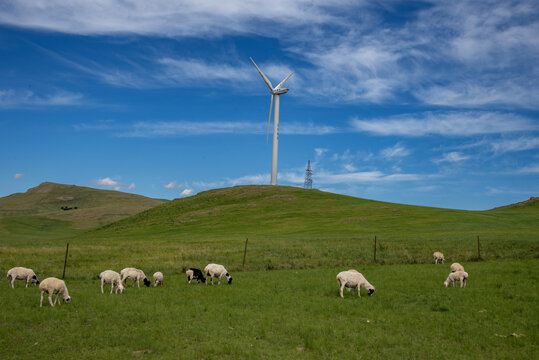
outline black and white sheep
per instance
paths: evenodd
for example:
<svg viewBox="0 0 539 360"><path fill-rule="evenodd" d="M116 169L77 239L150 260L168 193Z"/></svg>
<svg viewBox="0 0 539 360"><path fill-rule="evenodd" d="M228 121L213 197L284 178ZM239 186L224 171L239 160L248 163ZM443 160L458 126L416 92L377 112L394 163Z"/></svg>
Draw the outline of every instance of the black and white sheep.
<svg viewBox="0 0 539 360"><path fill-rule="evenodd" d="M463 266L461 264L457 263L454 263L450 266L451 272L461 271L465 271Z"/></svg>
<svg viewBox="0 0 539 360"><path fill-rule="evenodd" d="M115 284L116 286L116 290L115 292L117 295L118 291L122 294L124 289L123 283L122 283L120 274L112 270L106 270L102 272L99 276L101 280L101 289L102 295L104 292L104 285L107 284L111 284L111 289L110 293L112 294Z"/></svg>
<svg viewBox="0 0 539 360"><path fill-rule="evenodd" d="M155 288L158 285L163 286L163 276L162 272L155 272L153 275L153 284Z"/></svg>
<svg viewBox="0 0 539 360"><path fill-rule="evenodd" d="M70 303L71 299L64 281L57 278L52 277L44 279L39 285L39 288L41 291L40 307L42 307L43 295L46 292L49 296L49 302L52 308L56 303L60 304L59 296L63 296L62 297L65 303ZM56 297L54 303L52 301L52 295L56 293Z"/></svg>
<svg viewBox="0 0 539 360"><path fill-rule="evenodd" d="M226 277L227 279L228 284L231 284L232 280L232 278L223 265L215 264L209 264L205 267L204 272L208 278L211 278L212 286L213 284L213 279L214 277L218 278L218 285L220 285L220 281L222 277ZM207 284L210 282L208 281L205 283Z"/></svg>
<svg viewBox="0 0 539 360"><path fill-rule="evenodd" d="M375 287L368 282L363 275L356 270L350 269L352 270L344 271L340 272L336 277L340 288L340 296L344 299L343 291L345 287L350 291L353 288L357 288L358 292L358 296L360 297L360 288L362 287L367 290L369 297L375 292Z"/></svg>
<svg viewBox="0 0 539 360"><path fill-rule="evenodd" d="M26 280L26 289L31 281L36 287L40 283L36 275L33 270L28 268L22 267L15 267L7 271L7 278L9 282L10 287L14 289L14 284L15 280Z"/></svg>
<svg viewBox="0 0 539 360"><path fill-rule="evenodd" d="M145 286L149 287L151 283L147 278L143 271L139 269L135 268L125 268L121 270L121 281L126 283L127 286L127 281L125 280L133 280L133 288L136 281L138 287L140 288L140 281L144 281L143 282Z"/></svg>
<svg viewBox="0 0 539 360"><path fill-rule="evenodd" d="M206 278L205 278L203 273L200 269L194 268L189 268L186 272L187 277L189 285L191 282L191 280L195 279L199 284L202 280L202 284L206 282Z"/></svg>
<svg viewBox="0 0 539 360"><path fill-rule="evenodd" d="M452 286L455 287L455 283L456 281L460 281L460 286L461 288L466 287L466 282L468 277L468 273L464 271L457 271L455 272L451 272L444 283L443 283L445 287L449 287L448 286L450 282L454 285Z"/></svg>
<svg viewBox="0 0 539 360"><path fill-rule="evenodd" d="M435 264L441 263L443 264L445 259L443 253L437 251L433 253L434 260Z"/></svg>

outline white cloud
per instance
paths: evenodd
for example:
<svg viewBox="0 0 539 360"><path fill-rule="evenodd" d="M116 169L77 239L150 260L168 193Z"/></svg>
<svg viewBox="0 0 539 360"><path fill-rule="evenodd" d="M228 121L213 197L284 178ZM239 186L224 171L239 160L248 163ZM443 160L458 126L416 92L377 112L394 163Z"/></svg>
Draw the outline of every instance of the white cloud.
<svg viewBox="0 0 539 360"><path fill-rule="evenodd" d="M447 153L444 153L441 159L437 159L432 161L436 163L449 162L454 163L464 161L470 159L470 156L464 155L462 153L458 152L451 152Z"/></svg>
<svg viewBox="0 0 539 360"><path fill-rule="evenodd" d="M128 187L127 189L130 190L134 190L136 189L136 185L135 183L131 183Z"/></svg>
<svg viewBox="0 0 539 360"><path fill-rule="evenodd" d="M534 131L539 130L539 124L528 118L514 114L508 114L496 112L476 112L464 112L424 113L396 116L388 118L367 120L353 119L350 123L353 128L357 131L370 133L384 136L395 135L415 137L420 136L434 135L453 136L468 136L484 134L498 134L527 131Z"/></svg>
<svg viewBox="0 0 539 360"><path fill-rule="evenodd" d="M25 175L21 173L17 173L14 175L14 179L16 180L20 179Z"/></svg>
<svg viewBox="0 0 539 360"><path fill-rule="evenodd" d="M109 177L105 177L107 178L100 179L94 182L96 185L112 187L117 187L121 185L122 184L118 182L113 180Z"/></svg>
<svg viewBox="0 0 539 360"><path fill-rule="evenodd" d="M520 174L539 174L539 164L534 164L518 169L516 172Z"/></svg>
<svg viewBox="0 0 539 360"><path fill-rule="evenodd" d="M11 108L23 106L74 106L83 105L83 95L78 93L74 93L63 91L45 95L40 95L28 90L4 89L0 89L0 108Z"/></svg>
<svg viewBox="0 0 539 360"><path fill-rule="evenodd" d="M176 182L175 180L163 186L164 188L168 189L172 189L176 188Z"/></svg>
<svg viewBox="0 0 539 360"><path fill-rule="evenodd" d="M503 153L517 151L523 151L528 150L535 149L539 148L539 137L523 137L511 139L507 139L495 140L489 143L492 149L496 153Z"/></svg>
<svg viewBox="0 0 539 360"><path fill-rule="evenodd" d="M387 148L382 150L381 153L382 156L387 159L406 157L410 154L410 151L403 146L399 142L392 147Z"/></svg>
<svg viewBox="0 0 539 360"><path fill-rule="evenodd" d="M194 192L194 190L189 188L187 188L183 190L180 194L181 197L191 196Z"/></svg>

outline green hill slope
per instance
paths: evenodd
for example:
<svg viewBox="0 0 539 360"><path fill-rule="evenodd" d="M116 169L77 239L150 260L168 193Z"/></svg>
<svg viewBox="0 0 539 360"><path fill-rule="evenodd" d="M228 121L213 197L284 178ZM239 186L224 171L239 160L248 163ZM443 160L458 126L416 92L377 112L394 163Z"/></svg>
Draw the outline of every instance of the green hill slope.
<svg viewBox="0 0 539 360"><path fill-rule="evenodd" d="M0 199L0 235L7 236L65 236L81 230L86 230L122 219L163 203L164 201L116 191L101 190L85 187L44 182L38 186L30 189L24 193L17 193Z"/></svg>

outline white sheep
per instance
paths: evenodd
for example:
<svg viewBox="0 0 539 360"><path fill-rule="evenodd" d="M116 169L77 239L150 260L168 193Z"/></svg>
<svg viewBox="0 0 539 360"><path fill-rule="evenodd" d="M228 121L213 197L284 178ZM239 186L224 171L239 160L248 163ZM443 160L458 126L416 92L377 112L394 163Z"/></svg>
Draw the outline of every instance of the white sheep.
<svg viewBox="0 0 539 360"><path fill-rule="evenodd" d="M204 272L209 279L211 276L212 286L213 284L213 279L214 277L218 278L218 285L220 285L220 281L223 276L227 278L228 285L232 283L232 278L223 265L215 264L209 264L205 267ZM206 285L207 285L209 281L206 281Z"/></svg>
<svg viewBox="0 0 539 360"><path fill-rule="evenodd" d="M36 275L32 269L21 267L15 267L7 271L7 278L9 282L10 287L14 289L14 284L15 280L26 280L26 288L28 287L28 283L31 282L36 286L40 283Z"/></svg>
<svg viewBox="0 0 539 360"><path fill-rule="evenodd" d="M140 281L143 281L145 286L149 287L151 283L147 278L142 270L134 268L125 268L121 270L121 281L126 283L127 286L127 281L125 280L133 280L133 287L135 283L136 280L136 282L138 287L140 288Z"/></svg>
<svg viewBox="0 0 539 360"><path fill-rule="evenodd" d="M457 263L454 263L450 266L451 272L461 271L465 271L463 266L461 264Z"/></svg>
<svg viewBox="0 0 539 360"><path fill-rule="evenodd" d="M360 288L363 287L368 291L368 295L370 296L374 293L375 289L365 278L363 275L356 270L350 269L351 270L341 272L336 276L340 289L340 296L344 299L343 290L346 287L349 291L353 288L357 288L358 292L358 296L360 296Z"/></svg>
<svg viewBox="0 0 539 360"><path fill-rule="evenodd" d="M161 286L163 286L163 276L162 272L155 272L153 275L154 287L155 287L159 284Z"/></svg>
<svg viewBox="0 0 539 360"><path fill-rule="evenodd" d="M466 281L468 277L468 273L464 271L457 271L455 272L451 272L445 282L443 283L445 287L449 287L448 286L451 281L453 283L453 287L455 287L455 283L456 281L460 281L460 286L461 288L466 287Z"/></svg>
<svg viewBox="0 0 539 360"><path fill-rule="evenodd" d="M101 280L101 289L102 295L104 292L104 285L107 284L111 284L111 289L110 293L112 294L115 284L116 286L116 290L115 292L117 295L118 291L122 294L124 289L123 283L122 283L120 274L112 270L106 270L102 272L99 276Z"/></svg>
<svg viewBox="0 0 539 360"><path fill-rule="evenodd" d="M441 263L443 264L445 259L443 253L436 251L438 252L434 252L433 255L435 264Z"/></svg>
<svg viewBox="0 0 539 360"><path fill-rule="evenodd" d="M39 288L41 291L40 307L42 307L43 295L46 291L49 295L49 302L52 307L54 307L56 303L60 304L59 297L61 295L65 303L70 303L71 299L64 281L57 278L52 277L44 279L40 284ZM56 293L56 297L54 303L52 301L52 295Z"/></svg>

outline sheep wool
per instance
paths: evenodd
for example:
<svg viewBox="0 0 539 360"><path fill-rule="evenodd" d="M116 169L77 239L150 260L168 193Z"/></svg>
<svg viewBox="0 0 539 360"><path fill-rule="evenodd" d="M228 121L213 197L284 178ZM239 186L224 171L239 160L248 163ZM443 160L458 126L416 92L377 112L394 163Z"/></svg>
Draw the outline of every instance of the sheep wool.
<svg viewBox="0 0 539 360"><path fill-rule="evenodd" d="M358 296L360 297L360 288L362 287L368 291L368 295L370 296L375 292L375 287L369 283L366 279L362 274L355 270L351 269L352 270L344 271L339 273L336 278L338 282L340 289L340 296L344 299L343 291L345 287L349 290L353 288L357 288L358 292Z"/></svg>
<svg viewBox="0 0 539 360"><path fill-rule="evenodd" d="M147 278L143 271L139 269L133 268L125 268L121 270L121 281L126 283L127 286L127 284L126 280L132 280L133 282L133 288L136 281L138 287L140 288L140 281L143 281L144 285L148 287L149 287L151 283Z"/></svg>
<svg viewBox="0 0 539 360"><path fill-rule="evenodd" d="M205 267L204 272L208 278L211 278L212 286L213 284L213 279L214 277L218 278L218 285L220 285L220 282L222 277L226 277L227 279L228 284L230 285L232 281L232 278L223 265L215 264L209 264ZM205 283L208 284L209 280Z"/></svg>
<svg viewBox="0 0 539 360"><path fill-rule="evenodd" d="M163 276L162 272L155 272L153 275L154 287L156 287L158 285L163 286Z"/></svg>
<svg viewBox="0 0 539 360"><path fill-rule="evenodd" d="M45 279L40 283L39 288L41 291L40 307L42 307L43 295L46 292L49 296L49 302L52 308L56 303L60 304L59 296L61 296L65 303L70 303L71 299L64 281L57 278L51 277ZM52 297L53 294L57 294L54 302L53 304Z"/></svg>
<svg viewBox="0 0 539 360"><path fill-rule="evenodd" d="M28 268L22 267L15 267L7 271L7 278L9 282L10 287L14 289L14 284L15 280L26 280L26 289L31 281L36 287L40 283L36 275L33 270Z"/></svg>
<svg viewBox="0 0 539 360"><path fill-rule="evenodd" d="M186 272L186 273L189 285L193 279L197 280L197 284L201 282L206 283L206 278L205 278L203 273L200 269L194 268L189 268Z"/></svg>
<svg viewBox="0 0 539 360"><path fill-rule="evenodd" d="M454 263L450 265L451 272L461 271L465 271L463 266L460 264L458 263Z"/></svg>
<svg viewBox="0 0 539 360"><path fill-rule="evenodd" d="M111 284L111 289L110 293L112 294L115 285L116 285L116 289L115 293L118 294L118 290L122 295L124 288L123 283L122 283L120 274L112 270L106 270L101 273L100 274L99 276L101 280L101 292L103 295L104 291L104 285L107 284Z"/></svg>
<svg viewBox="0 0 539 360"><path fill-rule="evenodd" d="M466 287L466 282L468 277L468 273L464 271L458 271L454 272L451 272L445 282L443 283L445 287L448 287L449 283L452 283L454 288L455 287L455 283L456 281L460 281L460 286L461 288Z"/></svg>

